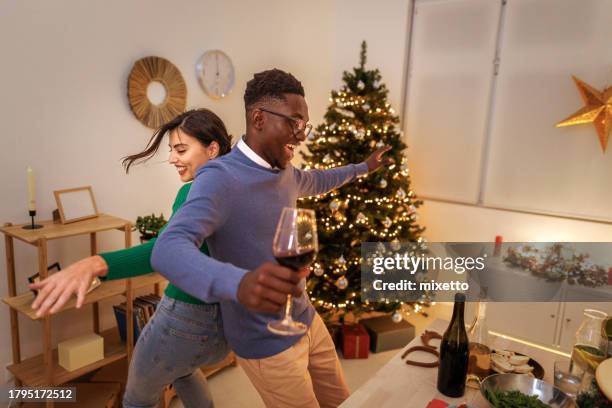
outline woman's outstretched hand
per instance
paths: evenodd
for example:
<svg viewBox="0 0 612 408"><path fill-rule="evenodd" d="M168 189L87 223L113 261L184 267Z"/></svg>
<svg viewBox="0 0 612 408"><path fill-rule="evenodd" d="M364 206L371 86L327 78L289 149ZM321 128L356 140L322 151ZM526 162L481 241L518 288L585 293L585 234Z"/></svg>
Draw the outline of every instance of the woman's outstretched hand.
<svg viewBox="0 0 612 408"><path fill-rule="evenodd" d="M107 272L107 265L103 258L96 255L81 260L37 283L30 284L29 288L39 291L32 305L32 309L37 310L36 315L40 317L58 312L70 298L73 294L77 295L76 307L81 308L88 290L95 277L104 276Z"/></svg>

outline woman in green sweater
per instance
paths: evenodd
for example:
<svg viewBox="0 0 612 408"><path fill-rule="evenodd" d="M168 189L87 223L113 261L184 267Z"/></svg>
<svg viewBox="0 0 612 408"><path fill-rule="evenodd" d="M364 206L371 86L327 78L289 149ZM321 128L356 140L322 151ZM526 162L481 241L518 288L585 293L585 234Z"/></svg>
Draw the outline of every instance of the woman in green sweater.
<svg viewBox="0 0 612 408"><path fill-rule="evenodd" d="M123 407L157 407L164 385L173 384L184 406L188 408L213 407L212 399L206 380L198 368L205 364L212 364L224 358L229 350L223 334L223 328L218 304L206 304L169 283L153 317L142 331L136 345L130 366ZM199 109L185 112L163 126L153 135L144 151L125 158L123 164L127 173L132 165L146 161L156 154L165 136L169 137L170 154L169 163L175 167L181 180L186 183L179 191L173 206L173 215L186 200L196 170L210 160L231 150L231 139L221 119L210 110ZM77 309L82 305L91 281L96 277L106 280L129 278L153 272L149 259L155 243L155 238L145 244L117 251L104 253L83 259L56 273L41 282L29 286L39 292L32 306L39 316L59 311L73 294L77 295ZM202 243L200 250L208 254L206 244Z"/></svg>

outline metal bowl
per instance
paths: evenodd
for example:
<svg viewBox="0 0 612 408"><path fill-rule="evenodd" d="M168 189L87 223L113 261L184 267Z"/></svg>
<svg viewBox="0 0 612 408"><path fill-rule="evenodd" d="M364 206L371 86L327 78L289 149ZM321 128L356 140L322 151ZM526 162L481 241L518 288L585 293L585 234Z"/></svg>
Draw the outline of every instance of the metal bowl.
<svg viewBox="0 0 612 408"><path fill-rule="evenodd" d="M483 397L488 403L491 408L493 406L486 397L486 391L508 391L517 390L529 396L537 396L539 400L553 408L576 408L577 406L572 398L551 384L524 374L497 374L486 377L480 384L480 390Z"/></svg>

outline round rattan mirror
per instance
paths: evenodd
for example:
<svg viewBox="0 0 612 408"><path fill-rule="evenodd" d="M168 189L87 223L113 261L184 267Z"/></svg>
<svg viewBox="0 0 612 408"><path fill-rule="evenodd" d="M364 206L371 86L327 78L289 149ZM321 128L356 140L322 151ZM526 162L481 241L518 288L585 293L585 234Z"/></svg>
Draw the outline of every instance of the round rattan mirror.
<svg viewBox="0 0 612 408"><path fill-rule="evenodd" d="M131 109L139 121L149 128L156 129L185 110L187 91L185 82L178 68L169 61L161 57L149 56L135 62L128 79L128 98ZM160 103L156 104L149 99L150 84L160 83L165 90Z"/></svg>

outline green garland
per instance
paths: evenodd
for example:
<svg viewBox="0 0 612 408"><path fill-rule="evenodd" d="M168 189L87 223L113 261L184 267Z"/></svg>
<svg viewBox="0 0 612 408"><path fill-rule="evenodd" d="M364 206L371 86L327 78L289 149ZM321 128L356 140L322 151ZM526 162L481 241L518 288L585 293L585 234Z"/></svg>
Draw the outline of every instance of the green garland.
<svg viewBox="0 0 612 408"><path fill-rule="evenodd" d="M579 284L588 287L594 287L603 286L608 284L608 272L605 267L595 264L588 259L589 254L577 254L572 252L564 245L557 243L542 250L529 245L524 245L518 248L508 247L506 255L503 259L507 264L530 271L533 275L547 280L551 282L558 282L566 280L570 285Z"/></svg>

